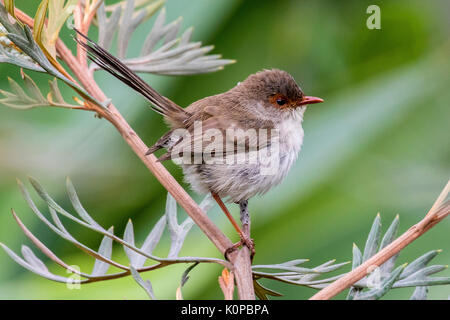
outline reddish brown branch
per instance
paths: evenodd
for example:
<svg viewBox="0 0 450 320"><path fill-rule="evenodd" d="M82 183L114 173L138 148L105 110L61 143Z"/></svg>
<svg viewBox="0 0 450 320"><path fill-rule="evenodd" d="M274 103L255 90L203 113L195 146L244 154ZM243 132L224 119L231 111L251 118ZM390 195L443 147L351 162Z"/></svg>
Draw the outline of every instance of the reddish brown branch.
<svg viewBox="0 0 450 320"><path fill-rule="evenodd" d="M360 280L371 272L376 267L381 265L408 245L450 214L450 203L444 201L450 190L450 181L449 181L441 194L423 220L409 229L390 244L369 259L364 263L347 274L320 291L309 299L314 300L326 300L330 299Z"/></svg>
<svg viewBox="0 0 450 320"><path fill-rule="evenodd" d="M183 208L204 233L219 250L223 254L226 250L232 246L232 243L201 209L198 205L180 185L161 163L156 162L156 157L152 155L146 156L145 153L149 149L127 122L113 104L109 104L107 109L88 103L87 108L94 111L114 125L131 148L158 180ZM99 101L106 101L107 97L98 86L92 75L87 69L87 64L81 63L59 38L56 43L56 49L59 56L69 67L86 91ZM252 276L250 254L245 246L243 249L233 252L228 255L229 260L234 266L233 270L236 280L240 299L255 299ZM31 27L33 26L33 19L28 16L24 13L16 8L15 11L17 18ZM89 24L93 16L83 20ZM81 59L85 58L78 56Z"/></svg>

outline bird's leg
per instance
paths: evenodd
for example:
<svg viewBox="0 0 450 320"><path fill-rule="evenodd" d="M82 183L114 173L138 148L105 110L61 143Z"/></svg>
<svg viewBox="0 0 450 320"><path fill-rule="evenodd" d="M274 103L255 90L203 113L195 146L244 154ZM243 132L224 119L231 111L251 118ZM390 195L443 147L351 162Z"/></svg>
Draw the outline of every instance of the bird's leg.
<svg viewBox="0 0 450 320"><path fill-rule="evenodd" d="M242 200L239 202L240 210L240 217L243 229L243 232L245 236L245 239L250 241L245 245L250 249L252 260L255 253L254 241L251 239L250 234L250 222L251 224L250 216L248 208L248 200Z"/></svg>
<svg viewBox="0 0 450 320"><path fill-rule="evenodd" d="M250 217L248 207L248 200L242 200L239 202L240 210L240 217L243 229L244 234L245 234L248 236L250 236Z"/></svg>
<svg viewBox="0 0 450 320"><path fill-rule="evenodd" d="M253 242L242 230L225 205L221 199L216 193L212 192L211 193L211 194L220 207L234 227L238 233L241 239L242 240L235 244L231 247L226 250L224 254L226 259L229 253L230 253L239 247L244 244L248 247L249 247L252 252L252 256L254 253L254 247Z"/></svg>

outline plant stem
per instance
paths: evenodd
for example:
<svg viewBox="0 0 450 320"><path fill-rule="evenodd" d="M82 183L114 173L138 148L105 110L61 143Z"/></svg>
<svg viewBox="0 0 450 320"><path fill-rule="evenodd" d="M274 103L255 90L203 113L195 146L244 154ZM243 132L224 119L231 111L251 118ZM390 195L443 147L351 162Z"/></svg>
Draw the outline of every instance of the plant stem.
<svg viewBox="0 0 450 320"><path fill-rule="evenodd" d="M381 265L431 228L450 214L450 203L444 201L450 190L450 180L428 213L420 222L413 226L390 244L369 259L364 263L320 291L310 298L310 300L327 300L332 298L358 281L370 273L373 268Z"/></svg>
<svg viewBox="0 0 450 320"><path fill-rule="evenodd" d="M148 148L145 144L131 127L112 103L105 109L89 103L89 109L96 112L102 117L106 119L114 125L131 148L158 180L183 208L187 213L223 255L228 248L232 246L232 243L201 209L198 205L189 195L166 169L161 163L156 161L156 157L153 155L146 156L145 154ZM233 265L233 271L235 275L240 299L255 299L252 274L251 269L251 262L249 250L245 247L240 250L234 251L227 256ZM73 72L75 76L89 93L95 98L101 101L106 101L107 97L98 86L91 74L87 69L87 65L80 62L59 38L56 43L56 49L60 57L68 66ZM32 27L34 20L24 13L16 8L15 12L18 19Z"/></svg>

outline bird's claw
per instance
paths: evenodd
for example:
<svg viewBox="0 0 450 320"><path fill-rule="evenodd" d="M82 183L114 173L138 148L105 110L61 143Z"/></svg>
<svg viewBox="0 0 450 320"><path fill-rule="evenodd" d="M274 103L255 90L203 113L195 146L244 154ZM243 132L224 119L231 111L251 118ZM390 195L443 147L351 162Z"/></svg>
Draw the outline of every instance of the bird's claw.
<svg viewBox="0 0 450 320"><path fill-rule="evenodd" d="M255 254L255 247L254 240L250 238L244 237L242 237L240 241L232 245L232 246L225 250L225 251L224 255L227 260L229 260L228 257L232 252L236 250L240 247L245 245L250 251L250 256L252 261Z"/></svg>

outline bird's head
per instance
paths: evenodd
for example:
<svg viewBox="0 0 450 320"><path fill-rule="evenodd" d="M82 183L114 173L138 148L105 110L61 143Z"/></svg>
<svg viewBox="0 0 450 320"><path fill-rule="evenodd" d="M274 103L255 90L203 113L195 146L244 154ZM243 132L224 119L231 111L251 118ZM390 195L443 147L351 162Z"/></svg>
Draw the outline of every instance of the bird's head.
<svg viewBox="0 0 450 320"><path fill-rule="evenodd" d="M257 101L270 111L274 109L280 112L286 111L290 113L300 107L311 104L323 102L323 99L310 96L306 96L291 75L284 71L276 69L264 70L251 75L244 81L235 88L240 91L251 100Z"/></svg>

